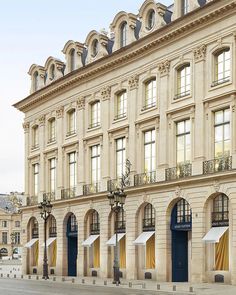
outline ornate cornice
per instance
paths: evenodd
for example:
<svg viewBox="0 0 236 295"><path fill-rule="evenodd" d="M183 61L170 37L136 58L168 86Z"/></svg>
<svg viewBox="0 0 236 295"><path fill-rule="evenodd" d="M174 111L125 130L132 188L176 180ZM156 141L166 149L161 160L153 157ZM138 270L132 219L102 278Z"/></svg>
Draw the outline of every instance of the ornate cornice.
<svg viewBox="0 0 236 295"><path fill-rule="evenodd" d="M62 106L57 109L56 110L56 118L58 119L63 117L64 111L64 107Z"/></svg>
<svg viewBox="0 0 236 295"><path fill-rule="evenodd" d="M205 59L206 55L206 51L207 47L205 44L202 44L202 45L194 49L193 53L194 53L195 62L201 61Z"/></svg>
<svg viewBox="0 0 236 295"><path fill-rule="evenodd" d="M101 96L102 96L102 100L109 100L111 96L111 88L110 86L106 86L102 88L100 92Z"/></svg>
<svg viewBox="0 0 236 295"><path fill-rule="evenodd" d="M77 108L80 110L85 108L85 97L81 97L77 99Z"/></svg>
<svg viewBox="0 0 236 295"><path fill-rule="evenodd" d="M84 67L70 73L65 76L60 78L46 87L43 88L15 104L13 106L21 111L25 112L32 108L33 105L45 100L51 96L63 91L67 88L77 85L79 82L93 78L97 75L100 75L106 71L110 71L114 67L119 67L130 62L130 61L138 58L149 51L156 50L158 47L163 46L170 41L172 42L176 39L180 38L186 34L196 30L224 16L225 15L234 13L236 6L236 1L212 1L201 8L195 10L165 26L128 45L125 50L123 48L114 52L113 54L102 58ZM228 3L219 7L220 4L227 2ZM150 40L155 37L157 38L154 40ZM203 15L200 14L206 12L208 12ZM137 48L137 44L141 45Z"/></svg>
<svg viewBox="0 0 236 295"><path fill-rule="evenodd" d="M138 88L139 83L139 79L138 75L134 75L130 77L128 81L128 84L131 90Z"/></svg>

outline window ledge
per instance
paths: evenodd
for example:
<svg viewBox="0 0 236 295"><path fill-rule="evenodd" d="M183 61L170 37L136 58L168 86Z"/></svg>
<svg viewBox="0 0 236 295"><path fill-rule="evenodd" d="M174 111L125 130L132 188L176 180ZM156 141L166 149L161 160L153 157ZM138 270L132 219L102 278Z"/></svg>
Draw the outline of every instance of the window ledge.
<svg viewBox="0 0 236 295"><path fill-rule="evenodd" d="M127 120L127 116L126 116L116 119L114 117L113 124Z"/></svg>
<svg viewBox="0 0 236 295"><path fill-rule="evenodd" d="M210 87L209 91L214 91L215 90L229 85L232 84L232 80L230 78L230 80L220 83L216 85L211 84Z"/></svg>
<svg viewBox="0 0 236 295"><path fill-rule="evenodd" d="M156 104L154 105L149 107L145 107L145 106L141 108L141 114L143 114L153 110L156 110L157 109L157 105Z"/></svg>
<svg viewBox="0 0 236 295"><path fill-rule="evenodd" d="M91 132L95 130L97 130L101 128L101 123L100 125L93 127L89 127L87 130L87 132Z"/></svg>
<svg viewBox="0 0 236 295"><path fill-rule="evenodd" d="M66 134L66 139L69 139L74 137L78 135L77 134L75 131L74 133L68 134Z"/></svg>
<svg viewBox="0 0 236 295"><path fill-rule="evenodd" d="M49 140L47 143L48 147L50 145L52 145L56 143L56 140Z"/></svg>
<svg viewBox="0 0 236 295"><path fill-rule="evenodd" d="M182 95L184 96L177 97L177 95L172 99L172 103L176 103L180 101L182 101L186 99L188 99L192 97L191 92L190 94Z"/></svg>

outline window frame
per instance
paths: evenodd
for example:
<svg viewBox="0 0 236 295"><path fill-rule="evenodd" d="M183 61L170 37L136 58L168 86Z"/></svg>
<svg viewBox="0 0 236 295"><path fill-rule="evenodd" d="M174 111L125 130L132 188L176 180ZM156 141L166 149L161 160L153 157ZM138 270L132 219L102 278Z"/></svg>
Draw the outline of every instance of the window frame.
<svg viewBox="0 0 236 295"><path fill-rule="evenodd" d="M49 119L48 122L48 143L51 143L56 141L56 121L55 117L53 117Z"/></svg>
<svg viewBox="0 0 236 295"><path fill-rule="evenodd" d="M91 117L89 129L90 127L90 129L98 127L101 125L101 102L98 100L91 103L90 109Z"/></svg>
<svg viewBox="0 0 236 295"><path fill-rule="evenodd" d="M38 197L39 193L39 163L36 163L32 165L33 167L33 195L34 197Z"/></svg>
<svg viewBox="0 0 236 295"><path fill-rule="evenodd" d="M176 166L184 164L182 165L190 164L191 162L191 156L192 148L191 143L192 145L191 134L191 121L189 117L188 119L184 119L176 122L176 158ZM182 137L184 138L184 161L178 161L178 153L179 149L178 148L178 138L179 138ZM189 150L190 157L189 155L190 159L188 160L186 160L187 147L186 140L186 136L188 136L189 134L190 140L190 152ZM180 123L184 123L184 132L178 133L178 124L182 124ZM186 131L186 123L189 122L189 131Z"/></svg>
<svg viewBox="0 0 236 295"><path fill-rule="evenodd" d="M144 156L144 173L150 174L156 171L156 135L156 131L155 129L151 129L143 132L144 153L143 158ZM146 168L146 160L149 159L150 159L150 164L151 170ZM151 141L146 141L146 135L147 137L150 132ZM148 158L146 152L146 151L148 148L149 146L150 148L150 152ZM154 166L153 168L153 164L154 162Z"/></svg>
<svg viewBox="0 0 236 295"><path fill-rule="evenodd" d="M91 183L94 185L98 184L100 182L101 178L101 148L100 144L98 144L90 147L91 158L90 162L91 160ZM95 179L94 176L94 170L95 172Z"/></svg>
<svg viewBox="0 0 236 295"><path fill-rule="evenodd" d="M157 82L156 77L152 77L144 82L144 101L142 110L146 110L151 108L156 107L157 103ZM151 85L151 88L148 87ZM149 94L150 92L151 94L151 95ZM150 100L150 104L149 102Z"/></svg>
<svg viewBox="0 0 236 295"><path fill-rule="evenodd" d="M120 137L122 138L118 138L115 140L116 148L116 178L119 179L120 179L125 172L126 156L126 138L124 137ZM118 165L118 158L120 154L121 156L121 163L122 164ZM119 142L121 142L121 147L119 147ZM120 170L119 172L119 167L121 167Z"/></svg>
<svg viewBox="0 0 236 295"><path fill-rule="evenodd" d="M71 190L75 190L77 183L77 165L76 152L74 151L69 153L68 154L68 186Z"/></svg>
<svg viewBox="0 0 236 295"><path fill-rule="evenodd" d="M179 99L187 97L191 95L192 81L191 65L190 62L187 62L181 65L176 68L176 93L174 97L174 100L179 100ZM189 84L187 81L189 77ZM184 91L181 90L184 89ZM181 74L184 73L183 75Z"/></svg>
<svg viewBox="0 0 236 295"><path fill-rule="evenodd" d="M76 112L75 108L73 108L68 111L67 112L67 137L72 135L76 134Z"/></svg>
<svg viewBox="0 0 236 295"><path fill-rule="evenodd" d="M127 105L128 101L127 96L127 92L128 91L124 90L120 92L116 95L116 111L115 120L117 120L122 119L127 117Z"/></svg>
<svg viewBox="0 0 236 295"><path fill-rule="evenodd" d="M119 29L120 35L120 48L122 48L126 46L127 46L128 36L128 25L127 21L123 21L120 26L120 31Z"/></svg>
<svg viewBox="0 0 236 295"><path fill-rule="evenodd" d="M232 74L232 64L231 47L224 47L214 53L213 54L213 67L214 65L213 72L213 81L211 85L211 87L214 87L225 83L230 82ZM219 64L222 63L222 72L219 73ZM229 58L225 60L225 56L226 52L229 52ZM229 62L229 69L227 70L225 69L226 63L227 62ZM221 55L223 55L223 59L221 63L219 60L219 59ZM229 74L227 77L226 72L229 72ZM222 74L222 78L221 78L218 76Z"/></svg>

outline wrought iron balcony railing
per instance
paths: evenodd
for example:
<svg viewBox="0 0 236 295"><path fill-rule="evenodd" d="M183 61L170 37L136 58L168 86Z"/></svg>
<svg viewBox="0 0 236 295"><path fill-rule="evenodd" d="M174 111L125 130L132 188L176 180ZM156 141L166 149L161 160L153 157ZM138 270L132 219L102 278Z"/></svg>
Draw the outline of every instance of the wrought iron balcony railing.
<svg viewBox="0 0 236 295"><path fill-rule="evenodd" d="M153 218L146 218L148 219L143 219L143 231L155 231L155 219Z"/></svg>
<svg viewBox="0 0 236 295"><path fill-rule="evenodd" d="M229 212L227 211L223 211L225 212L212 212L212 225L213 227L222 226L228 226L229 224Z"/></svg>
<svg viewBox="0 0 236 295"><path fill-rule="evenodd" d="M90 231L91 235L98 234L100 233L100 223L91 223L90 226Z"/></svg>
<svg viewBox="0 0 236 295"><path fill-rule="evenodd" d="M121 178L117 178L119 179L109 180L107 182L107 191L109 191L109 192L117 190L117 189L122 187L122 185ZM126 179L124 186L127 187L129 187L131 185L129 177L128 179Z"/></svg>
<svg viewBox="0 0 236 295"><path fill-rule="evenodd" d="M57 228L55 227L49 227L49 237L56 237L57 235Z"/></svg>
<svg viewBox="0 0 236 295"><path fill-rule="evenodd" d="M152 171L154 172L148 172L140 174L136 174L134 177L134 186L144 185L146 184L155 183L156 181L156 171Z"/></svg>
<svg viewBox="0 0 236 295"><path fill-rule="evenodd" d="M203 174L207 174L230 170L232 169L232 156L230 156L226 157L216 158L212 160L206 161L203 162Z"/></svg>
<svg viewBox="0 0 236 295"><path fill-rule="evenodd" d="M39 232L38 228L32 228L32 238L38 238L39 236Z"/></svg>
<svg viewBox="0 0 236 295"><path fill-rule="evenodd" d="M44 193L44 197L45 196L47 200L52 201L56 200L55 199L55 192L50 192L48 193Z"/></svg>
<svg viewBox="0 0 236 295"><path fill-rule="evenodd" d="M86 195L98 193L100 190L100 184L98 183L95 183L91 184L83 185L83 195Z"/></svg>
<svg viewBox="0 0 236 295"><path fill-rule="evenodd" d="M27 197L26 202L27 206L31 206L39 204L38 203L38 196L30 196L32 197Z"/></svg>
<svg viewBox="0 0 236 295"><path fill-rule="evenodd" d="M192 175L192 164L188 163L186 164L178 164L177 167L170 168L166 169L166 179L167 181L171 180L175 180L176 179L188 177Z"/></svg>
<svg viewBox="0 0 236 295"><path fill-rule="evenodd" d="M219 79L217 80L212 82L211 87L212 87L225 83L230 81L230 76L228 76L221 79Z"/></svg>
<svg viewBox="0 0 236 295"><path fill-rule="evenodd" d="M116 221L116 225L115 228L117 228L117 232L120 233L124 233L126 229L126 222L122 220L123 221Z"/></svg>
<svg viewBox="0 0 236 295"><path fill-rule="evenodd" d="M61 199L67 199L74 198L75 196L75 187L71 188L63 189L61 191Z"/></svg>

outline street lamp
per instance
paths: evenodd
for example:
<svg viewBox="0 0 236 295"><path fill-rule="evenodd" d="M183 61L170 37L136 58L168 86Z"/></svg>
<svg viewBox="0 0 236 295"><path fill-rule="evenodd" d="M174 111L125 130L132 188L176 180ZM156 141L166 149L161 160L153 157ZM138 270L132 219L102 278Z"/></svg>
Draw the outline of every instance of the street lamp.
<svg viewBox="0 0 236 295"><path fill-rule="evenodd" d="M12 261L14 257L13 255L14 253L13 254L14 250L14 246L15 242L16 233L12 232L10 235L11 240L12 254Z"/></svg>
<svg viewBox="0 0 236 295"><path fill-rule="evenodd" d="M47 221L51 213L53 207L49 199L48 201L47 196L45 193L43 196L43 200L38 207L40 210L40 214L44 221L44 251L43 270L43 279L47 280L48 278L49 280L48 272L47 253L47 247L46 243L47 239L47 231L46 233L47 227Z"/></svg>
<svg viewBox="0 0 236 295"><path fill-rule="evenodd" d="M122 177L120 183L120 187L117 186L113 191L111 190L107 197L108 197L109 203L111 207L111 209L115 214L115 229L116 241L114 251L114 263L113 267L114 273L113 284L119 285L120 283L120 275L118 251L118 215L121 210L123 210L123 207L125 203L126 196L127 196L124 191L124 187L128 185L129 181L129 177L131 164L129 160L127 158L125 166L126 170L124 174L122 174Z"/></svg>

